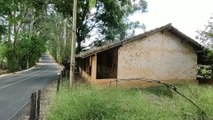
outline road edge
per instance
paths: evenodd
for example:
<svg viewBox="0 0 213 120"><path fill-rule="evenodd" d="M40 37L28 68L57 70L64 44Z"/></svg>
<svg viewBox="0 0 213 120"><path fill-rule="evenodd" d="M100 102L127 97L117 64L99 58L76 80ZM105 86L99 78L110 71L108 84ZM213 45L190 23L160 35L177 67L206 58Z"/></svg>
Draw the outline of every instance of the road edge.
<svg viewBox="0 0 213 120"><path fill-rule="evenodd" d="M0 75L0 78L3 77L15 74L17 74L21 73L26 72L35 68L37 64L37 62L34 66L28 69L23 70L10 73L8 73Z"/></svg>
<svg viewBox="0 0 213 120"><path fill-rule="evenodd" d="M58 66L58 70L61 70L65 67L57 62L56 61L52 56L50 53L47 53L50 57L53 63L56 63Z"/></svg>
<svg viewBox="0 0 213 120"><path fill-rule="evenodd" d="M37 62L35 65L28 69L23 70L10 73L8 73L0 75L0 78L3 77L7 76L21 73L29 71L33 69L37 66ZM50 55L52 54L47 53L47 54L50 58L52 62L57 64L57 68L58 70L62 70L64 67L64 66L56 62L55 59Z"/></svg>

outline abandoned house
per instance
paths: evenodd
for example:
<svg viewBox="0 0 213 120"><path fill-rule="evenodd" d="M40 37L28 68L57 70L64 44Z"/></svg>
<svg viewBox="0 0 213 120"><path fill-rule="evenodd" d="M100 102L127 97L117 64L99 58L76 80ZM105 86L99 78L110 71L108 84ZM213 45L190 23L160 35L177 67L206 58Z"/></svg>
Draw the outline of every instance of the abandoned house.
<svg viewBox="0 0 213 120"><path fill-rule="evenodd" d="M137 85L138 87L150 84L139 80L136 81L132 79L153 79L171 83L187 82L191 82L196 81L198 52L202 49L202 46L198 43L178 30L170 24L163 26L136 36L120 41L87 50L87 51L82 52L76 56L79 64L80 64L80 75L91 83L97 84L110 85L116 81L119 81L119 84L130 86Z"/></svg>

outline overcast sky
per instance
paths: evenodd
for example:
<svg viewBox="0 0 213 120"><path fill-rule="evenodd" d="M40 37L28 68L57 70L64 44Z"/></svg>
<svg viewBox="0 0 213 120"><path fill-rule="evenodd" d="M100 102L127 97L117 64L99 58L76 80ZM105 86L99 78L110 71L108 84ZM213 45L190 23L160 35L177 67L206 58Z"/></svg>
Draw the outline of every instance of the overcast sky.
<svg viewBox="0 0 213 120"><path fill-rule="evenodd" d="M196 35L197 35L195 31L199 30L197 29L203 30L205 25L213 12L213 0L146 0L148 3L148 12L141 15L137 14L132 17L131 16L131 20L136 20L140 21L145 24L147 29L145 30L148 30L165 25L169 23L173 23L171 24L182 32L194 39ZM142 31L137 31L136 34L140 33Z"/></svg>

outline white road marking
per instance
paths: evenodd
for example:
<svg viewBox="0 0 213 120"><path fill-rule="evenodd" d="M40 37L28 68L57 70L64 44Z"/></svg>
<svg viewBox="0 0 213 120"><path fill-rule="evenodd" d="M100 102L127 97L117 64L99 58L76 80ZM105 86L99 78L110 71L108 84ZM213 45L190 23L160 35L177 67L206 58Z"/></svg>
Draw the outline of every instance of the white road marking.
<svg viewBox="0 0 213 120"><path fill-rule="evenodd" d="M41 71L36 71L32 73L30 73L25 77L28 77L19 81L14 82L4 86L0 87L0 90L6 88L10 86L12 86L16 84L20 83L24 81L29 80L29 78L31 78L35 76L38 76L43 74L48 75L46 74L55 73L50 71L52 70L45 69ZM28 98L28 101L23 105L17 109L13 115L12 114L8 120L12 120L15 115L27 105L30 101ZM40 63L40 65L56 65L57 67L60 66L59 64L55 63ZM26 70L18 72L16 72L16 73L20 73L31 70L29 69ZM4 76L11 75L11 74L6 74L8 75L4 75L0 76L0 78ZM55 70L57 71L56 73L60 70ZM48 61L50 60L46 60L44 61ZM12 75L13 74L15 73L12 73ZM49 56L48 54L47 56ZM30 75L31 74L33 75ZM17 77L16 78L17 80Z"/></svg>
<svg viewBox="0 0 213 120"><path fill-rule="evenodd" d="M18 109L16 111L8 120L10 120L22 109L31 101L29 99L27 102Z"/></svg>
<svg viewBox="0 0 213 120"><path fill-rule="evenodd" d="M20 81L14 82L10 84L8 84L4 86L0 87L0 89L4 89L5 88L19 83L25 81L29 78L32 78L30 77L32 76L28 77Z"/></svg>
<svg viewBox="0 0 213 120"><path fill-rule="evenodd" d="M27 75L30 76L20 81L14 82L10 84L8 84L4 86L0 87L0 90L8 87L22 82L27 80L28 78L35 77L31 75ZM33 73L33 74L37 75L35 76L38 76L42 74L46 71L48 70L46 69L43 71L37 71ZM42 73L39 74L34 74L39 72L41 72Z"/></svg>
<svg viewBox="0 0 213 120"><path fill-rule="evenodd" d="M20 71L19 71L12 73L11 73L0 75L0 78L3 77L16 74L25 72L31 70L35 68L35 67L35 66L28 69Z"/></svg>

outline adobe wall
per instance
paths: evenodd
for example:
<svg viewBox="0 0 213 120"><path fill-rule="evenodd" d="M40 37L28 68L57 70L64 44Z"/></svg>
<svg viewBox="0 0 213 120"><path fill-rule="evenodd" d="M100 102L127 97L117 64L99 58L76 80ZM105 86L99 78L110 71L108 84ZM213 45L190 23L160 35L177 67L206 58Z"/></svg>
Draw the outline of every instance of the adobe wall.
<svg viewBox="0 0 213 120"><path fill-rule="evenodd" d="M108 87L111 86L115 86L115 84L116 84L114 79L96 79L97 71L97 57L96 55L98 54L93 55L95 56L91 56L92 62L91 72L91 76L82 69L80 67L80 73L83 78L88 82L95 85L99 85Z"/></svg>
<svg viewBox="0 0 213 120"><path fill-rule="evenodd" d="M96 53L93 57L92 55L92 62L91 75L91 82L94 82L96 80L97 68L97 55Z"/></svg>
<svg viewBox="0 0 213 120"><path fill-rule="evenodd" d="M85 70L80 70L81 77L83 77L86 81L90 82L91 80L91 76L84 71Z"/></svg>
<svg viewBox="0 0 213 120"><path fill-rule="evenodd" d="M169 32L158 32L147 37L142 40L136 40L132 42L124 44L118 51L118 79L135 78L145 78L161 80L187 80L191 81L196 79L197 67L197 55L193 48L187 43L182 40Z"/></svg>

